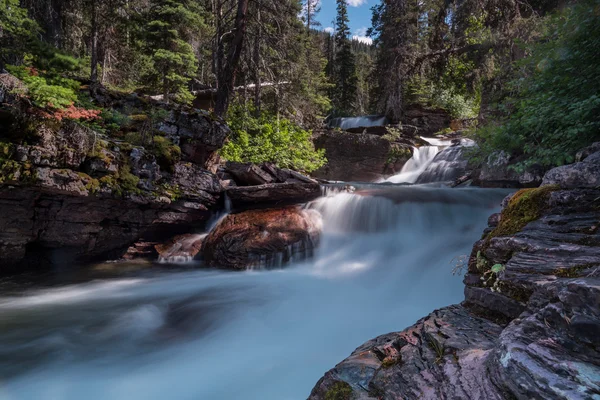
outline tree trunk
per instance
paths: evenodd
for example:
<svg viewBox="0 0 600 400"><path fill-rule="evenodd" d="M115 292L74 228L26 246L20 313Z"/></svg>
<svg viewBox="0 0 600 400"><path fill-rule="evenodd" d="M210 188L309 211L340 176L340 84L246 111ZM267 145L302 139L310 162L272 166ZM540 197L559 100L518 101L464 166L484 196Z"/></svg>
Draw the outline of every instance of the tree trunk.
<svg viewBox="0 0 600 400"><path fill-rule="evenodd" d="M97 12L97 0L91 0L92 13L91 22L92 26L91 27L91 66L90 85L90 89L93 94L95 94L98 88L98 35Z"/></svg>
<svg viewBox="0 0 600 400"><path fill-rule="evenodd" d="M257 0L257 15L258 27L257 34L255 39L254 48L255 84L254 99L255 113L256 117L260 117L261 107L261 87L260 64L261 62L260 53L261 27L261 7L260 0Z"/></svg>
<svg viewBox="0 0 600 400"><path fill-rule="evenodd" d="M240 57L246 32L247 22L247 13L249 0L238 0L237 6L237 10L234 27L234 36L229 46L227 57L221 70L217 71L219 79L215 109L215 114L222 117L226 112L228 108L231 94L232 94L236 75L238 71Z"/></svg>

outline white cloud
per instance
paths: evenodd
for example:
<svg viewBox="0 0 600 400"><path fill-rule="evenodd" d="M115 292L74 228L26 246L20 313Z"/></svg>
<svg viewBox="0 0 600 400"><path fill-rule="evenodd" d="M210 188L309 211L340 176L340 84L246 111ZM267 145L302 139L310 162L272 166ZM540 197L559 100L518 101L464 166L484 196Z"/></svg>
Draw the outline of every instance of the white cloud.
<svg viewBox="0 0 600 400"><path fill-rule="evenodd" d="M367 44L371 45L373 42L374 41L370 38L365 36L359 36L356 35L352 36L352 39Z"/></svg>
<svg viewBox="0 0 600 400"><path fill-rule="evenodd" d="M366 35L368 29L365 27L361 27L363 28L356 29L352 38L354 40L371 45L374 42L371 38Z"/></svg>
<svg viewBox="0 0 600 400"><path fill-rule="evenodd" d="M329 33L332 34L336 31L335 30L333 27L328 27L324 28L324 31Z"/></svg>
<svg viewBox="0 0 600 400"><path fill-rule="evenodd" d="M361 27L363 28L356 29L354 33L357 36L366 36L368 28L366 27Z"/></svg>
<svg viewBox="0 0 600 400"><path fill-rule="evenodd" d="M367 0L347 0L348 5L349 5L353 7L358 7L362 5L367 3Z"/></svg>

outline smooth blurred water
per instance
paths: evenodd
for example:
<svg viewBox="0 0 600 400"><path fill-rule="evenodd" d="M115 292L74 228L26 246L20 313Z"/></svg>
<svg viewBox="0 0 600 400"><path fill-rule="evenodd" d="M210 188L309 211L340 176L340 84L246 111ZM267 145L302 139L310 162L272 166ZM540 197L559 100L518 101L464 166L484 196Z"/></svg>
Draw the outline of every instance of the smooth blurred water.
<svg viewBox="0 0 600 400"><path fill-rule="evenodd" d="M124 276L42 288L29 288L0 297L0 400L191 399L247 399L268 400L305 399L319 378L366 340L407 327L436 308L463 300L462 276L452 276L453 258L468 254L484 228L488 216L496 210L507 191L497 190L436 188L420 186L369 185L352 194L338 193L318 200L308 205L323 215L324 233L314 259L275 270L236 272L197 269L180 271L134 272ZM127 266L114 264L116 270Z"/></svg>

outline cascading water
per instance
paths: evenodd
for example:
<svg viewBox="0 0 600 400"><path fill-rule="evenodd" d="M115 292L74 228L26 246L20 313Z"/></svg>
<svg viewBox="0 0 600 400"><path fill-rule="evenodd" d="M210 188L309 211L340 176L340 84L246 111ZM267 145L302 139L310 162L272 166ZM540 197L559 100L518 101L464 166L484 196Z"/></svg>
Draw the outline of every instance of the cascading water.
<svg viewBox="0 0 600 400"><path fill-rule="evenodd" d="M389 178L385 181L393 183L415 183L422 171L423 173L435 156L439 151L438 146L423 146L419 148L414 148L413 155L406 163L403 167L400 173Z"/></svg>
<svg viewBox="0 0 600 400"><path fill-rule="evenodd" d="M468 160L464 155L466 148L476 145L472 140L462 139L460 142L444 149L436 155L419 176L415 183L425 183L449 181L454 180L465 173L468 164Z"/></svg>
<svg viewBox="0 0 600 400"><path fill-rule="evenodd" d="M387 118L383 116L360 116L358 117L346 117L334 118L329 121L328 126L331 128L339 128L343 130L355 128L360 128L375 127L384 126L388 124Z"/></svg>
<svg viewBox="0 0 600 400"><path fill-rule="evenodd" d="M507 191L475 189L453 189L412 186L370 185L356 187L356 193L333 193L306 206L322 214L325 230L313 258L278 270L238 272L207 270L126 272L126 265L114 264L115 276L83 282L56 282L54 287L15 289L15 284L0 283L0 320L0 398L9 400L190 399L241 399L280 400L306 398L319 377L363 342L385 332L401 330L438 307L463 300L461 277L451 275L453 258L468 254L486 224L487 217L495 210Z"/></svg>

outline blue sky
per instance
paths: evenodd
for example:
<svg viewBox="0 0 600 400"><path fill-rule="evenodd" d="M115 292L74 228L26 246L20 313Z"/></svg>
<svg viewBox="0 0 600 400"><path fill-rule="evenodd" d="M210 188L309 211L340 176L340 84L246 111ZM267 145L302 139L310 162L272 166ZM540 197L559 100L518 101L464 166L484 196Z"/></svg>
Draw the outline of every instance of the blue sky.
<svg viewBox="0 0 600 400"><path fill-rule="evenodd" d="M379 2L379 0L347 0L348 6L348 13L350 21L349 25L353 36L357 36L363 40L368 41L369 39L365 37L366 29L370 27L371 23L371 7ZM336 0L321 0L321 11L317 18L322 25L322 29L332 28L336 13Z"/></svg>

